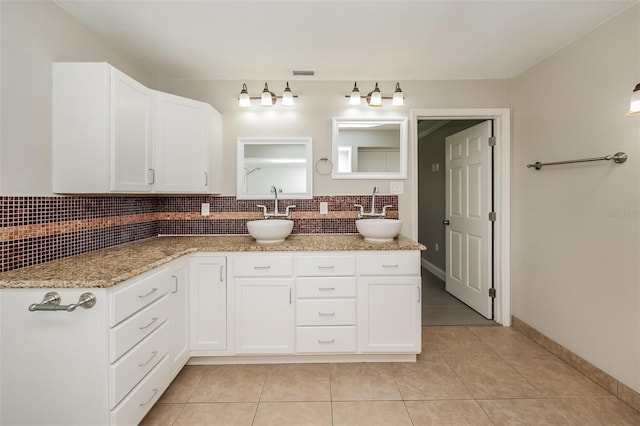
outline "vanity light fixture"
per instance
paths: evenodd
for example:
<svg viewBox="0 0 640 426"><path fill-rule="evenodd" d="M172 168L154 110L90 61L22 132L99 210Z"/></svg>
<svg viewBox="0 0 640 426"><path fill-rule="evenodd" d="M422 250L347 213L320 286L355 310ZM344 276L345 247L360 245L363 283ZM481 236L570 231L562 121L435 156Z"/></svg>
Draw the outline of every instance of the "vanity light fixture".
<svg viewBox="0 0 640 426"><path fill-rule="evenodd" d="M638 83L635 87L632 93L630 100L630 107L628 112L627 115L640 115L640 83Z"/></svg>
<svg viewBox="0 0 640 426"><path fill-rule="evenodd" d="M350 95L346 95L345 97L349 98L349 105L360 105L361 99L365 99L368 105L372 107L382 107L382 100L392 100L391 106L400 106L404 105L404 96L399 84L400 83L396 83L394 94L392 97L388 97L382 96L381 92L378 86L378 82L375 83L375 88L365 96L361 96L356 81Z"/></svg>
<svg viewBox="0 0 640 426"><path fill-rule="evenodd" d="M252 107L251 100L260 100L260 105L269 107L275 105L278 99L282 99L282 105L289 106L294 104L294 98L299 97L293 94L289 86L288 81L282 96L278 96L268 88L268 84L265 82L264 88L260 96L250 96L246 85L244 82L238 100L238 105L241 107Z"/></svg>

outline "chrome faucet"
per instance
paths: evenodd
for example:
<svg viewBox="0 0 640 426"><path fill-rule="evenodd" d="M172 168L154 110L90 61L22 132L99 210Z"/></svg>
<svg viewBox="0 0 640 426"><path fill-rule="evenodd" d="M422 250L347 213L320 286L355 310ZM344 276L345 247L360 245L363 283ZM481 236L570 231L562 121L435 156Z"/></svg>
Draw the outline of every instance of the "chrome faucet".
<svg viewBox="0 0 640 426"><path fill-rule="evenodd" d="M274 213L269 213L265 205L257 205L257 207L263 209L263 215L266 220L272 217L284 217L291 220L291 209L296 207L295 205L291 205L287 206L284 213L279 212L278 201L279 203L278 196L278 192L282 193L282 190L277 188L272 184L270 192L274 194L275 201L274 204Z"/></svg>
<svg viewBox="0 0 640 426"><path fill-rule="evenodd" d="M370 213L364 213L364 207L359 204L355 204L354 206L359 208L360 210L358 214L358 218L369 217L376 217L381 218L386 217L387 209L392 207L392 205L387 205L383 206L381 213L375 213L375 201L376 195L379 191L377 186L374 186L372 194L371 209Z"/></svg>

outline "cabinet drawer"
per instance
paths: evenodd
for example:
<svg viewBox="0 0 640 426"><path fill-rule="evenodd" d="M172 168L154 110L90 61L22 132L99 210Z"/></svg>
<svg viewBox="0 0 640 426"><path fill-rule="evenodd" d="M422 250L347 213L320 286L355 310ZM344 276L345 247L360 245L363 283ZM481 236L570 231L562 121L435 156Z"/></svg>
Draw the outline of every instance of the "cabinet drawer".
<svg viewBox="0 0 640 426"><path fill-rule="evenodd" d="M308 255L310 256L299 255L295 257L295 268L297 276L351 276L355 275L355 255L343 254L345 255Z"/></svg>
<svg viewBox="0 0 640 426"><path fill-rule="evenodd" d="M346 327L297 327L297 353L347 353L356 351L356 327L352 326Z"/></svg>
<svg viewBox="0 0 640 426"><path fill-rule="evenodd" d="M110 425L137 425L157 401L169 384L170 371L169 364L169 356L165 356L156 366L110 414Z"/></svg>
<svg viewBox="0 0 640 426"><path fill-rule="evenodd" d="M152 333L131 351L124 356L116 363L109 368L110 385L109 388L110 408L115 407L135 386L169 351L169 323L166 322Z"/></svg>
<svg viewBox="0 0 640 426"><path fill-rule="evenodd" d="M300 278L296 279L296 293L298 298L327 298L350 297L355 297L356 293L356 277L334 277L332 278Z"/></svg>
<svg viewBox="0 0 640 426"><path fill-rule="evenodd" d="M130 284L126 285L122 288L110 293L110 305L109 325L114 326L164 295L168 293L170 286L170 278L167 268L162 268L134 281Z"/></svg>
<svg viewBox="0 0 640 426"><path fill-rule="evenodd" d="M346 300L298 300L296 305L297 311L297 326L328 325L355 325L356 318L355 299L350 299Z"/></svg>
<svg viewBox="0 0 640 426"><path fill-rule="evenodd" d="M134 316L110 330L110 354L109 361L114 362L121 356L165 322L168 319L170 310L170 303L168 295L164 297L143 310Z"/></svg>
<svg viewBox="0 0 640 426"><path fill-rule="evenodd" d="M412 253L382 252L379 254L364 254L358 256L358 268L359 274L364 276L383 275L419 275L421 266L419 253Z"/></svg>
<svg viewBox="0 0 640 426"><path fill-rule="evenodd" d="M293 271L292 262L292 256L280 256L267 255L263 256L233 256L233 270L234 276L241 277L254 277L277 276L291 276Z"/></svg>

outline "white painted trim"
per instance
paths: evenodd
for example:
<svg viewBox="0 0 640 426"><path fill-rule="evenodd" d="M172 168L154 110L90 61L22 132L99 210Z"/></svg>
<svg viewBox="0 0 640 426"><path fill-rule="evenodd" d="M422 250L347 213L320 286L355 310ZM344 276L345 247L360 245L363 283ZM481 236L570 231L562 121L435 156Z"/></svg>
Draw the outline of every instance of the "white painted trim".
<svg viewBox="0 0 640 426"><path fill-rule="evenodd" d="M444 119L494 119L494 130L497 142L494 152L494 164L495 168L494 183L494 192L497 217L495 230L494 251L494 279L497 292L496 303L495 321L504 326L511 325L510 222L511 144L510 109L506 108L455 108L451 109L419 109L411 110L411 124L413 129L417 129L418 119L427 119L431 118ZM418 224L418 182L417 178L418 162L417 150L418 146L417 130L410 131L409 146L409 158L412 163L409 172L409 179L412 184L412 193L410 198L412 239L417 240Z"/></svg>
<svg viewBox="0 0 640 426"><path fill-rule="evenodd" d="M442 269L438 267L430 262L422 258L421 259L421 263L422 267L430 272L443 281L447 280L446 279L446 272Z"/></svg>

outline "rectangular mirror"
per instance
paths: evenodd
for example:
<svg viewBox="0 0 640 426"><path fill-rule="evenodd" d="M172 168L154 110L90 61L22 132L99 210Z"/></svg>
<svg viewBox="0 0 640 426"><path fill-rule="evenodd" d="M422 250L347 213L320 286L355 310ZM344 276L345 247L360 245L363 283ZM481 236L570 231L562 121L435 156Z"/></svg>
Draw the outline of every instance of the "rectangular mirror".
<svg viewBox="0 0 640 426"><path fill-rule="evenodd" d="M237 138L237 199L273 199L274 195L270 192L272 185L282 191L278 193L278 198L299 199L312 199L312 137L300 137L298 138Z"/></svg>
<svg viewBox="0 0 640 426"><path fill-rule="evenodd" d="M332 177L336 179L407 179L407 134L408 118L333 118L332 147L334 167Z"/></svg>

